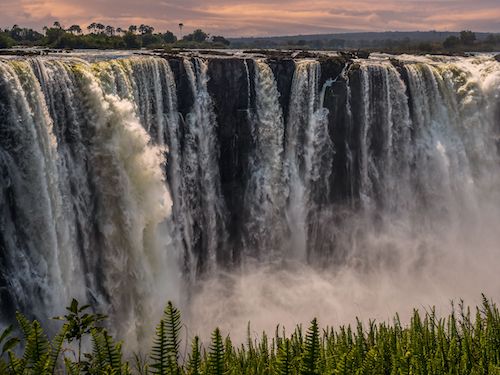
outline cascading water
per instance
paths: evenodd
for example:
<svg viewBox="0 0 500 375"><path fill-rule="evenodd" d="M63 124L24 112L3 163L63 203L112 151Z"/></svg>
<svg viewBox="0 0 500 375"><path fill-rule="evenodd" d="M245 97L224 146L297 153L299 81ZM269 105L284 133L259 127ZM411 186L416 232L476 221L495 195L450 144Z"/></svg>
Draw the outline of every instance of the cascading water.
<svg viewBox="0 0 500 375"><path fill-rule="evenodd" d="M6 163L3 169L2 190L3 228L11 228L2 231L3 287L9 289L12 302L2 306L19 308L44 320L54 315L73 297L93 301L110 311L119 332L141 335L144 312L160 308L146 291L162 280L164 273L157 268L167 259L168 234L162 235L160 226L169 217L171 204L163 171L163 149L153 145L135 113L133 103L106 92L93 67L82 61L65 62L32 60L24 62L14 61L2 62L2 158Z"/></svg>
<svg viewBox="0 0 500 375"><path fill-rule="evenodd" d="M289 203L287 213L290 223L292 237L289 245L296 257L305 261L309 249L315 246L310 246L315 240L308 238L318 229L310 227L321 223L314 219L320 219L322 199L329 196L329 181L331 173L331 163L333 152L333 147L328 128L328 111L322 105L327 83L323 89L318 88L321 71L321 67L319 61L304 61L297 64L292 83L289 121L287 125L286 148L286 158L287 180L290 191Z"/></svg>
<svg viewBox="0 0 500 375"><path fill-rule="evenodd" d="M0 322L8 322L16 308L44 320L58 313L73 296L109 313L117 335L144 341L167 298L184 308L195 332L218 325L234 331L250 320L259 327L272 328L278 321L290 326L313 316L344 321L352 314L381 318L414 304L434 304L453 298L500 292L495 277L499 265L497 228L500 223L500 64L488 57L466 58L428 58L404 56L397 60L383 57L365 60L294 60L239 59L134 57L89 63L75 58L0 59ZM225 160L222 146L231 148L234 159ZM241 191L241 198L227 192Z"/></svg>
<svg viewBox="0 0 500 375"><path fill-rule="evenodd" d="M255 145L250 164L250 177L245 196L245 205L248 209L247 223L245 223L246 255L251 257L256 256L270 256L274 250L278 250L285 233L282 223L282 218L286 200L286 193L282 166L283 162L284 122L281 108L278 101L279 94L273 73L267 62L256 60L255 65L255 92L256 108L251 117L251 134Z"/></svg>

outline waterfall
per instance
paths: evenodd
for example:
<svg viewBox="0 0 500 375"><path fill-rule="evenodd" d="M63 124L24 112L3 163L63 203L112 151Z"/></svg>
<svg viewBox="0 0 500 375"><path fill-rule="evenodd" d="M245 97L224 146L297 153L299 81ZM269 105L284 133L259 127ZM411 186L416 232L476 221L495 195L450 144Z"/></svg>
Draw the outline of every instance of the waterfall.
<svg viewBox="0 0 500 375"><path fill-rule="evenodd" d="M9 112L2 124L2 158L6 163L7 176L2 196L11 212L2 217L11 234L1 238L6 262L10 262L5 279L5 287L17 289L14 305L45 320L59 312L72 297L94 301L103 306L108 305L120 332L141 335L144 312L163 307L146 292L162 279L161 265L165 263L168 240L160 233L159 226L169 217L171 202L163 171L164 160L162 148L151 143L150 137L140 123L131 101L105 92L105 85L97 78L94 68L82 61L59 62L34 60L27 62L2 62L2 95L8 100ZM163 297L161 288L156 293Z"/></svg>
<svg viewBox="0 0 500 375"><path fill-rule="evenodd" d="M256 108L251 120L251 132L255 147L250 163L250 171L251 177L246 190L245 199L245 204L248 210L248 221L246 225L246 246L248 255L252 256L269 255L278 250L284 235L284 230L281 219L286 200L286 188L284 184L283 163L284 122L281 108L278 100L279 94L273 72L266 62L258 60L255 63L255 88Z"/></svg>
<svg viewBox="0 0 500 375"><path fill-rule="evenodd" d="M63 206L63 201L70 192L64 180L65 172L60 166L57 153L57 140L54 133L53 122L49 115L47 106L39 83L29 62L14 61L9 63L1 62L0 88L2 97L1 135L2 185L1 207L2 213L1 223L2 265L2 289L11 289L9 295L5 295L6 299L13 298L12 305L5 304L3 308L14 308L33 309L34 313L43 316L54 313L54 306L64 302L68 294L82 297L83 291L79 286L83 284L80 275L72 273L80 264L73 227L66 220L67 208Z"/></svg>
<svg viewBox="0 0 500 375"><path fill-rule="evenodd" d="M74 297L109 314L114 332L135 346L148 340L154 321L169 298L183 308L196 329L212 328L214 321L234 328L238 321L269 321L259 313L263 305L286 318L299 306L300 319L322 314L341 318L346 305L383 314L390 305L398 309L410 294L422 305L462 290L466 297L500 290L488 281L497 273L500 214L500 66L492 57L380 57L346 62L334 57L322 59L271 59L244 57L133 57L92 60L70 57L0 58L0 324L9 324L16 309L48 323Z"/></svg>
<svg viewBox="0 0 500 375"><path fill-rule="evenodd" d="M304 260L307 256L311 215L318 214L317 207L321 204L318 192L324 197L329 195L329 179L332 168L330 164L333 152L332 140L329 133L327 120L328 110L321 106L326 88L330 83L326 82L325 87L320 90L319 83L321 67L318 61L307 60L297 64L292 82L290 111L286 139L286 163L288 186L290 190L289 202L287 213L292 235L289 246L294 256Z"/></svg>

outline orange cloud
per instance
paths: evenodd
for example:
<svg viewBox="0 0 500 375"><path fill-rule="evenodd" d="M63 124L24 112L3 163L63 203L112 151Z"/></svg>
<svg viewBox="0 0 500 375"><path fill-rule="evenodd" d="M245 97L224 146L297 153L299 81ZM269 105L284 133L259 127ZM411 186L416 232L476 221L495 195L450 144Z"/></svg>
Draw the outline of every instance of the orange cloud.
<svg viewBox="0 0 500 375"><path fill-rule="evenodd" d="M77 23L83 25L96 21L124 27L133 24L147 23L155 26L157 30L177 30L177 24L182 21L186 31L200 27L213 34L218 33L229 36L250 35L267 35L353 31L420 30L457 30L468 28L478 31L493 31L500 32L500 2L496 0L477 0L473 2L462 0L382 0L375 2L371 0L313 0L305 1L255 0L251 1L235 0L145 0L139 2L135 0L61 0L0 0L0 25L10 26L14 23L39 28L56 20L66 25Z"/></svg>

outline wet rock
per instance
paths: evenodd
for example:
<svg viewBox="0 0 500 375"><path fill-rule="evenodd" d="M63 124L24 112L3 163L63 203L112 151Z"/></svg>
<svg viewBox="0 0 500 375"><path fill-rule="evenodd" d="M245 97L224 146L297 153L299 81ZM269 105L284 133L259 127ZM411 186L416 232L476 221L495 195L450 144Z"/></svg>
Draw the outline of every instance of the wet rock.
<svg viewBox="0 0 500 375"><path fill-rule="evenodd" d="M0 50L0 55L15 56L23 56L27 57L34 56L38 56L42 54L42 51L36 50Z"/></svg>

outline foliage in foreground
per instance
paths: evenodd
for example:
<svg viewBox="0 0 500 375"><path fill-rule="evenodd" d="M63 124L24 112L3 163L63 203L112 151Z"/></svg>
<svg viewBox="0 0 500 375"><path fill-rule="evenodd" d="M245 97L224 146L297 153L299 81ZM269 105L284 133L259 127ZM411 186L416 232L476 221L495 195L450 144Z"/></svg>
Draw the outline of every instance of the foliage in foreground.
<svg viewBox="0 0 500 375"><path fill-rule="evenodd" d="M22 314L17 314L18 323L23 336L24 355L17 357L15 347L21 340L11 337L14 328L8 327L0 336L0 374L124 374L194 375L251 374L307 375L324 374L422 374L500 374L500 316L498 308L483 296L483 304L472 312L461 303L447 318L437 318L434 309L422 316L416 309L408 326L403 326L397 315L392 324L370 322L366 327L358 319L356 327L343 326L336 330L329 328L320 330L317 320L313 319L309 328L304 331L299 325L290 336L278 328L271 339L265 334L258 340L252 339L249 326L247 344L233 345L229 336L223 337L220 330L216 328L207 347L202 346L198 337L193 338L190 352L186 356L180 355L182 326L180 312L169 302L157 327L153 346L148 357L135 356L129 360L124 360L120 343L116 343L106 330L98 325L106 316L86 312L89 306L79 307L77 301L73 300L66 316L56 318L65 321L59 332L50 342L37 321L30 322ZM81 342L84 337L91 338L92 350L88 353L81 353ZM64 347L73 340L78 344L78 353Z"/></svg>

